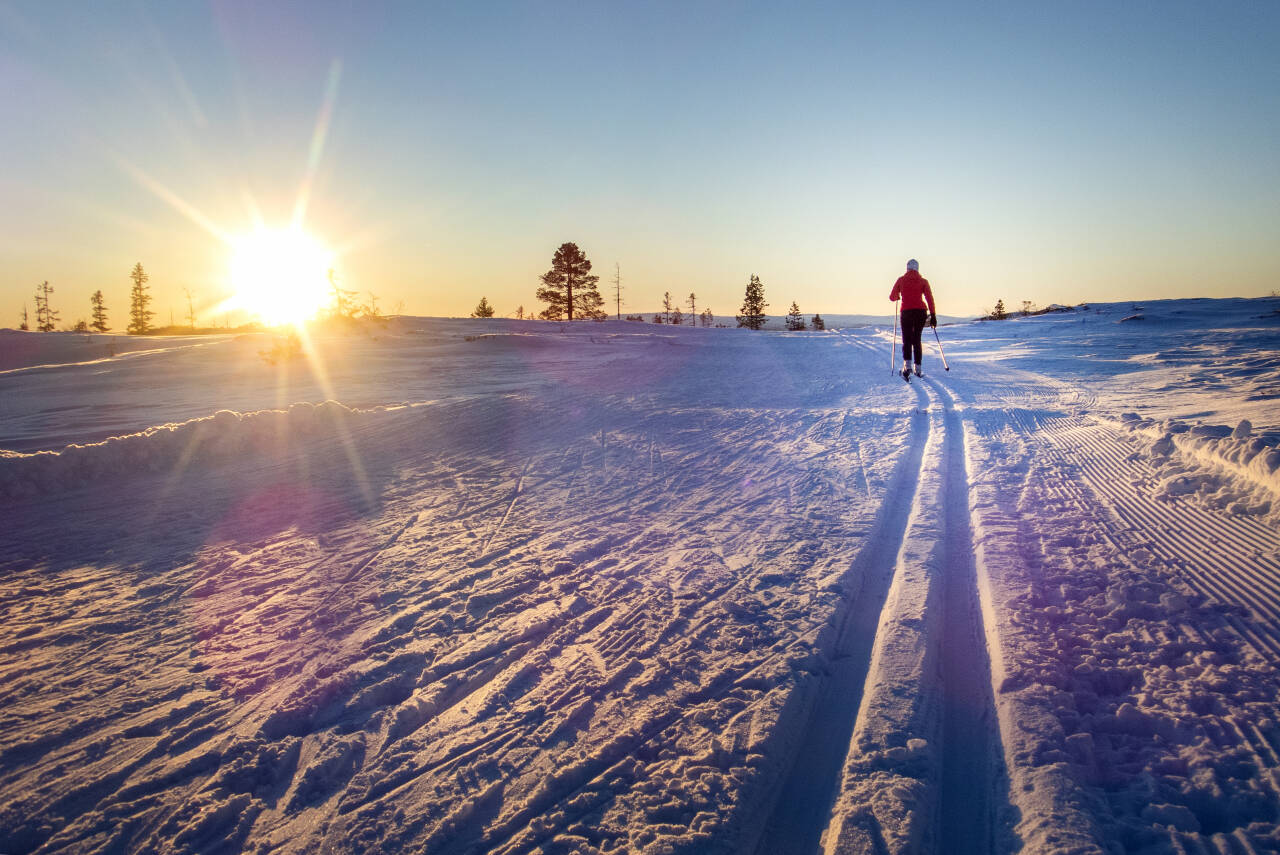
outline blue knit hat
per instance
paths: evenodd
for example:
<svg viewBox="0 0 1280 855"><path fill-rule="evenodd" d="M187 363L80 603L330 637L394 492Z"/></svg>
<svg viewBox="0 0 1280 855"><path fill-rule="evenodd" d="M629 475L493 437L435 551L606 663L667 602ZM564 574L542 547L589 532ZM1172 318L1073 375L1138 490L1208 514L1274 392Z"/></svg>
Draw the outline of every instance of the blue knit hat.
<svg viewBox="0 0 1280 855"><path fill-rule="evenodd" d="M910 259L907 263L907 269L913 271L919 271L919 262L915 259Z"/></svg>

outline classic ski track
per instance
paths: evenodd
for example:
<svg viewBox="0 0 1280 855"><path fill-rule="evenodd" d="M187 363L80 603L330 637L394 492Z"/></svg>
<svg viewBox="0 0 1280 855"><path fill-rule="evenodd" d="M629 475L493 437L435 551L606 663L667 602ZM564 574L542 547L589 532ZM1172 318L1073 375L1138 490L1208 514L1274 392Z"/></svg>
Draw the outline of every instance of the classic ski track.
<svg viewBox="0 0 1280 855"><path fill-rule="evenodd" d="M799 743L791 747L779 789L764 821L754 849L757 855L781 855L816 852L838 793L842 765L849 748L873 654L877 631L893 579L919 484L930 432L929 420L916 410L912 417L917 426L911 433L912 443L898 465L866 543L853 561L850 576L861 588L846 591L845 606L835 619L838 627L826 670L812 693L812 703L800 726ZM913 387L921 402L927 397L920 387Z"/></svg>
<svg viewBox="0 0 1280 855"><path fill-rule="evenodd" d="M868 855L881 852L944 851L956 855L996 852L1012 821L995 707L969 516L969 480L961 412L948 388L929 378L920 384L941 407L929 409L930 426L910 512L896 558L894 576L880 616L870 664L844 766L841 789L828 818L822 840L828 855Z"/></svg>
<svg viewBox="0 0 1280 855"><path fill-rule="evenodd" d="M949 389L933 380L927 382L943 403L944 440L942 450L944 476L942 485L944 602L941 663L943 692L941 788L939 810L939 841L945 841L949 855L978 855L997 851L997 837L1003 825L1011 825L1011 812L992 682L990 660L975 559L970 507L970 480L961 411Z"/></svg>
<svg viewBox="0 0 1280 855"><path fill-rule="evenodd" d="M1136 485L1151 484L1154 471L1142 462L1131 459L1132 452L1109 425L1077 419L1047 420L1045 434L1057 448L1068 453L1085 481L1126 527L1132 542L1124 546L1146 548L1185 573L1186 581L1198 592L1221 602L1246 607L1253 616L1249 626L1236 625L1259 651L1274 660L1280 657L1280 536L1253 521L1211 512L1187 500L1163 501L1152 498L1150 490Z"/></svg>

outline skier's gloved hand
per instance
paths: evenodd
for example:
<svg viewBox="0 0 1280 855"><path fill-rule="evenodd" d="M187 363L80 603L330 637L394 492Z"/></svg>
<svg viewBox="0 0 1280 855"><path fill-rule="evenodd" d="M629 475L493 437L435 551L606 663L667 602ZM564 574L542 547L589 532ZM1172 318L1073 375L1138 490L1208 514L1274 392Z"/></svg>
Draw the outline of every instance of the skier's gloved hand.
<svg viewBox="0 0 1280 855"><path fill-rule="evenodd" d="M936 313L931 313L929 317L928 323L931 328L936 328L937 324L937 320Z"/></svg>

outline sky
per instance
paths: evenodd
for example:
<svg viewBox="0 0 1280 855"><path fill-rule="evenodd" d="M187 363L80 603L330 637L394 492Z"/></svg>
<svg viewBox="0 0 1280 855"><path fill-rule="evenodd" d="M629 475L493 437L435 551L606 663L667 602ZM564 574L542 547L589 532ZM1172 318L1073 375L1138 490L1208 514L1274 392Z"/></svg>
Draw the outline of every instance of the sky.
<svg viewBox="0 0 1280 855"><path fill-rule="evenodd" d="M229 321L231 246L259 225L280 229L296 221L334 252L333 270L345 288L377 297L379 308L421 315L466 316L484 295L501 316L542 309L534 294L559 244L574 241L592 261L610 312L620 273L623 313L657 310L666 291L730 321L752 274L760 276L772 312L892 314L887 292L909 258L917 258L944 314L977 314L994 306L1202 296L1265 296L1280 285L1280 2L859 3L639 2L81 2L0 0L0 326L15 327L41 281L49 281L62 323L89 317L89 296L101 289L114 326L125 326L133 265L147 269L158 322L184 321L189 290L201 324Z"/></svg>

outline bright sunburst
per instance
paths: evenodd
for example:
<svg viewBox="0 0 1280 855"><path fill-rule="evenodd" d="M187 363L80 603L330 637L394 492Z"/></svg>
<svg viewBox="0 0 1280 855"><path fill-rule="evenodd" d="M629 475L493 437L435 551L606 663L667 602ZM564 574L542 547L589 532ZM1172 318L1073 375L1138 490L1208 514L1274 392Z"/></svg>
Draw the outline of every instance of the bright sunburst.
<svg viewBox="0 0 1280 855"><path fill-rule="evenodd" d="M300 323L313 317L330 300L331 290L328 275L333 265L333 254L315 238L298 228L281 230L260 229L247 236L233 240L230 267L230 282L235 291L234 303L270 325Z"/></svg>

